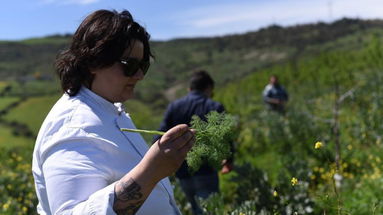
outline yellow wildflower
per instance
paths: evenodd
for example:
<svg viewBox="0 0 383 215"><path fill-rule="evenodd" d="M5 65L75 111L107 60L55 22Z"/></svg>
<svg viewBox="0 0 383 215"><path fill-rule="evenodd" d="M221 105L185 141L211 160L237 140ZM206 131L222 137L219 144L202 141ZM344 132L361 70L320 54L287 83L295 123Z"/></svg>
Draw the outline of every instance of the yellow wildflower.
<svg viewBox="0 0 383 215"><path fill-rule="evenodd" d="M279 196L278 195L277 191L275 190L274 189L273 196L275 197Z"/></svg>
<svg viewBox="0 0 383 215"><path fill-rule="evenodd" d="M31 199L32 199L34 195L33 194L32 192L29 192L27 195L28 198Z"/></svg>
<svg viewBox="0 0 383 215"><path fill-rule="evenodd" d="M7 203L6 202L3 206L3 210L7 210L9 208L9 204Z"/></svg>
<svg viewBox="0 0 383 215"><path fill-rule="evenodd" d="M13 188L14 187L10 184L6 184L8 185L6 186L8 190L12 190Z"/></svg>
<svg viewBox="0 0 383 215"><path fill-rule="evenodd" d="M291 179L291 183L293 187L294 186L298 184L298 179L294 177Z"/></svg>
<svg viewBox="0 0 383 215"><path fill-rule="evenodd" d="M361 166L361 163L358 161L357 160L356 166L359 167Z"/></svg>
<svg viewBox="0 0 383 215"><path fill-rule="evenodd" d="M317 143L316 141L314 148L317 149L321 148L323 145L323 143L319 141Z"/></svg>

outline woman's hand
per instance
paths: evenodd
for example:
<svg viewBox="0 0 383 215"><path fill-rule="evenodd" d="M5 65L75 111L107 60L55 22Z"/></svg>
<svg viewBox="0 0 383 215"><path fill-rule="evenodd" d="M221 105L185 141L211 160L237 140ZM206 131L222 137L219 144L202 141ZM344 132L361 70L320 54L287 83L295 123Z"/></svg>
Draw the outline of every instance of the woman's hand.
<svg viewBox="0 0 383 215"><path fill-rule="evenodd" d="M151 172L153 178L159 181L163 178L169 176L175 172L180 166L185 159L187 153L192 147L195 141L195 130L191 129L185 124L181 124L174 127L165 133L160 139L155 142L145 155L139 165L142 165L146 170Z"/></svg>
<svg viewBox="0 0 383 215"><path fill-rule="evenodd" d="M114 211L118 214L135 214L144 202L156 184L162 179L172 174L177 170L184 160L188 152L192 147L195 141L195 131L191 129L186 125L182 124L174 127L167 132L156 142L152 146L147 152L139 164L128 173L115 184L115 199L113 207Z"/></svg>

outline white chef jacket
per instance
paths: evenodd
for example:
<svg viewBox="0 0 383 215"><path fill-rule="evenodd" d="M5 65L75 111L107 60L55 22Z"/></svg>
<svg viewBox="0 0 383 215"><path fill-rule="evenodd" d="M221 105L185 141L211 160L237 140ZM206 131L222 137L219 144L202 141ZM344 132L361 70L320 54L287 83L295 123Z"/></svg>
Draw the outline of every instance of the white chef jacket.
<svg viewBox="0 0 383 215"><path fill-rule="evenodd" d="M116 214L113 210L114 194L114 184L139 163L146 152L148 147L140 134L120 131L120 128L135 128L131 119L124 111L120 103L112 104L83 86L77 95L70 97L65 93L53 107L43 123L38 135L33 155L33 161L32 170L35 181L35 186L39 202L37 209L38 213L43 215L60 214L101 214ZM136 214L141 215L168 215L180 214L173 197L173 190L167 177L158 183Z"/></svg>

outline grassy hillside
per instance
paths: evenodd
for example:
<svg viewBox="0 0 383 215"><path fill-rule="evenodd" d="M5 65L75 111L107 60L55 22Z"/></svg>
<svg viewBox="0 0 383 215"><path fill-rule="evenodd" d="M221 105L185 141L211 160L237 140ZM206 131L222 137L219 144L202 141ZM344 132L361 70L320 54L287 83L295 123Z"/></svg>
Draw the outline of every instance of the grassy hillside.
<svg viewBox="0 0 383 215"><path fill-rule="evenodd" d="M212 38L181 39L162 42L153 41L152 46L156 57L153 66L144 81L139 84L136 99L126 102L126 108L139 128L156 129L161 121L163 112L169 101L184 94L188 77L195 68L202 68L210 72L216 81L215 99L223 103L228 111L238 116L241 122L238 132L235 170L229 174L220 176L222 193L203 203L204 207L213 214L294 214L383 214L383 196L379 191L383 184L381 179L382 143L381 109L383 77L383 48L382 44L383 22L378 20L369 21L344 19L330 24L320 23L285 28L273 26L246 34ZM47 112L61 94L53 72L52 64L57 51L65 47L69 39L68 35L33 39L16 42L0 42L0 110L6 110L0 117L0 176L0 210L4 214L36 214L34 207L36 203L30 171L30 162L34 138ZM266 111L261 97L261 93L271 74L276 74L290 93L287 113L283 116ZM176 197L185 215L189 214L184 198L176 186ZM319 141L324 145L319 149L315 149L314 144ZM299 182L292 187L291 179L296 178ZM144 136L150 142L151 136Z"/></svg>
<svg viewBox="0 0 383 215"><path fill-rule="evenodd" d="M169 88L178 84L184 85L192 71L198 68L206 69L212 74L219 85L235 80L274 64L286 62L300 56L316 55L325 50L336 49L351 50L361 48L363 41L374 31L380 32L383 22L378 20L371 20L343 19L330 24L321 23L302 25L285 28L274 25L255 32L250 32L245 34L211 38L179 39L162 42L152 41L152 46L155 57L155 61L145 81L141 85L137 96L140 100L156 104L160 107L164 106L165 93ZM71 35L57 35L51 37L31 39L18 42L8 42L4 41L0 43L0 79L18 81L22 83L37 79L52 80L55 76L53 70L54 59L58 52L67 46Z"/></svg>
<svg viewBox="0 0 383 215"><path fill-rule="evenodd" d="M382 184L381 176L382 170L380 163L383 158L381 151L382 128L381 123L382 111L379 107L382 101L383 67L383 48L381 35L375 35L370 40L366 40L362 49L350 51L338 50L330 50L315 57L303 57L291 62L266 69L217 90L216 98L226 105L228 110L240 116L241 126L238 142L237 162L239 166L249 163L253 166L265 172L269 177L266 193L252 193L257 191L247 185L241 185L242 180L236 179L237 190L254 190L246 192L245 198L238 196L236 200L243 200L255 195L260 197L276 189L278 193L278 202L254 200L257 210L264 209L272 212L274 207L281 211L287 211L287 206L301 214L383 214L382 195L376 191ZM286 116L266 111L261 96L262 89L271 74L277 74L291 95ZM293 177L299 179L299 185L292 188L288 183ZM316 150L314 146L319 141L325 146ZM255 189L261 189L266 185L257 185Z"/></svg>
<svg viewBox="0 0 383 215"><path fill-rule="evenodd" d="M33 97L29 98L21 103L21 104L14 108L6 115L4 119L8 121L16 121L25 124L33 133L36 137L40 128L39 125L41 125L45 117L56 101L59 99L60 95L52 95L54 96L49 96Z"/></svg>

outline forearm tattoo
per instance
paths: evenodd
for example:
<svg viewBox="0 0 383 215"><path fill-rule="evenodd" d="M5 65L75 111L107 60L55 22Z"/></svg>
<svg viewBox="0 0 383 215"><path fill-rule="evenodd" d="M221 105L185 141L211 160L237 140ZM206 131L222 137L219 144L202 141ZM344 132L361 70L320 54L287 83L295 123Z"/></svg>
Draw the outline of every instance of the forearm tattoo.
<svg viewBox="0 0 383 215"><path fill-rule="evenodd" d="M117 182L116 188L120 188L115 190L115 195L114 208L115 212L119 215L134 215L138 210L144 202L143 195L141 192L141 188L139 184L136 183L133 179L129 179L126 183L121 181Z"/></svg>

